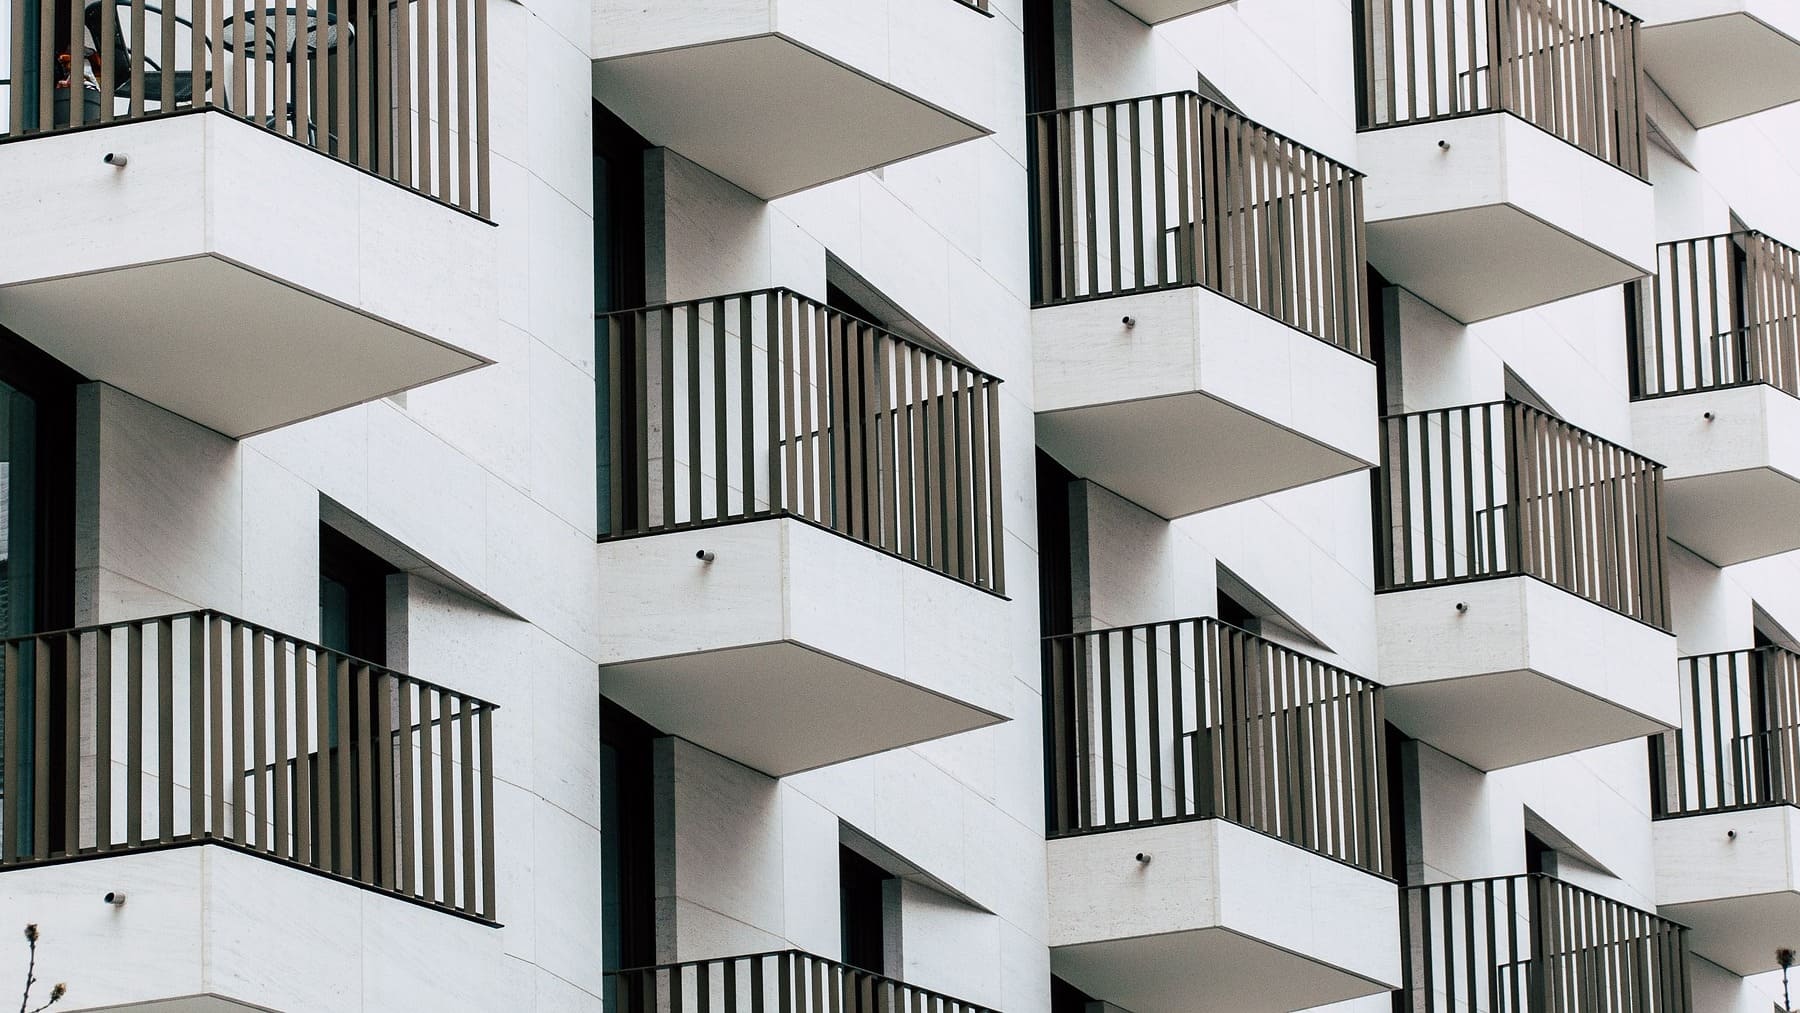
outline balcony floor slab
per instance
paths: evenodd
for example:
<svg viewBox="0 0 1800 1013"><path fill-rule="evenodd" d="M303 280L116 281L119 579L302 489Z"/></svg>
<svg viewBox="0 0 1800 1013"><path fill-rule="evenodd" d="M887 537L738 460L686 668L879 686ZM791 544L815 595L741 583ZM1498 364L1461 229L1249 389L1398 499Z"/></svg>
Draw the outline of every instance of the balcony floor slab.
<svg viewBox="0 0 1800 1013"><path fill-rule="evenodd" d="M1487 114L1371 130L1358 135L1363 168L1370 173L1366 186L1369 261L1391 282L1407 289L1461 322L1472 323L1619 284L1648 274L1655 259L1650 185L1508 113Z"/></svg>
<svg viewBox="0 0 1800 1013"><path fill-rule="evenodd" d="M765 34L594 61L593 95L653 143L674 150L761 199L769 200L988 134L986 128L783 34Z"/></svg>
<svg viewBox="0 0 1800 1013"><path fill-rule="evenodd" d="M1376 596L1380 651L1377 680L1387 686L1388 719L1408 734L1476 768L1495 770L1665 731L1680 719L1673 637L1532 577L1504 577L1461 584L1383 592Z"/></svg>
<svg viewBox="0 0 1800 1013"><path fill-rule="evenodd" d="M1645 20L1640 30L1640 45L1646 70L1696 127L1710 126L1800 100L1800 10L1782 0L1642 0L1636 5Z"/></svg>
<svg viewBox="0 0 1800 1013"><path fill-rule="evenodd" d="M198 112L0 143L0 176L17 182L0 194L0 215L9 229L0 246L0 322L89 378L106 382L229 436L241 437L377 398L484 365L497 323L491 226L222 112ZM129 167L116 168L101 161L111 150L129 153ZM245 186L244 180L279 181L280 187Z"/></svg>
<svg viewBox="0 0 1800 1013"><path fill-rule="evenodd" d="M1138 1013L1259 1013L1299 1009L1386 992L1399 981L1398 896L1393 882L1225 821L1212 819L1098 833L1055 840L1049 844L1052 966L1056 973L1094 997Z"/></svg>
<svg viewBox="0 0 1800 1013"><path fill-rule="evenodd" d="M1179 517L1368 468L1379 454L1374 423L1375 401L1373 364L1203 287L1189 287L1085 301L1033 310L1038 443L1066 467L1166 518Z"/></svg>
<svg viewBox="0 0 1800 1013"><path fill-rule="evenodd" d="M1641 451L1665 464L1663 501L1667 536L1718 566L1731 565L1800 548L1800 400L1764 383L1746 386L1665 396L1632 403L1633 434Z"/></svg>
<svg viewBox="0 0 1800 1013"><path fill-rule="evenodd" d="M1010 652L990 634L1005 625L1004 599L800 520L771 519L601 543L602 603L601 692L666 733L680 736L764 773L781 776L1002 722ZM715 554L710 564L694 558L702 550Z"/></svg>
<svg viewBox="0 0 1800 1013"><path fill-rule="evenodd" d="M1736 973L1745 976L1776 970L1775 951L1779 947L1800 948L1800 807L1778 805L1755 809L1657 819L1654 828L1659 913L1690 927L1693 952Z"/></svg>

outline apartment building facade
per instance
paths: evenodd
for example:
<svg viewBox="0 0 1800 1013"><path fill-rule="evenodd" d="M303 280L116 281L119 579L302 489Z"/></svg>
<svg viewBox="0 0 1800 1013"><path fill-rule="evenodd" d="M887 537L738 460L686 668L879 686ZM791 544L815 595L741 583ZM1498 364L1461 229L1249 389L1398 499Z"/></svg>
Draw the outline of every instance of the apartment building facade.
<svg viewBox="0 0 1800 1013"><path fill-rule="evenodd" d="M1800 935L1800 460L1800 253L1793 139L1800 101L1800 19L1775 0L477 0L253 6L231 0L0 0L0 393L6 401L0 723L0 910L40 926L36 976L69 984L64 1010L608 1010L624 1013L1375 1011L1758 1013L1784 1008L1776 953ZM26 980L24 945L0 951L1 981Z"/></svg>

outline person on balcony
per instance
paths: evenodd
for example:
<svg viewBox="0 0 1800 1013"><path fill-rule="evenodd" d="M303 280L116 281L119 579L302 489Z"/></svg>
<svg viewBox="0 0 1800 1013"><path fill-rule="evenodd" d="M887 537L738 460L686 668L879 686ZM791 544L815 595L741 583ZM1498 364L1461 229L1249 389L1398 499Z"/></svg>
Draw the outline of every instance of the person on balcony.
<svg viewBox="0 0 1800 1013"><path fill-rule="evenodd" d="M54 82L54 125L59 127L71 125L71 98L76 71L66 3L73 0L66 0L58 6L56 22ZM80 60L82 123L98 122L101 105L100 81L101 59L91 28L84 24L82 31L82 54Z"/></svg>

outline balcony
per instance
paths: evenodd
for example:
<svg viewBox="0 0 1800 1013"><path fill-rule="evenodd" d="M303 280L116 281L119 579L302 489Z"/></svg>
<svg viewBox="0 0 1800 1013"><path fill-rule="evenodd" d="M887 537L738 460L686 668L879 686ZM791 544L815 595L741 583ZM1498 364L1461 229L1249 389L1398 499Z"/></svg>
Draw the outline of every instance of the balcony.
<svg viewBox="0 0 1800 1013"><path fill-rule="evenodd" d="M482 921L495 917L492 730L493 705L212 611L201 611L4 640L4 808L0 815L0 867L13 868L192 845L215 845Z"/></svg>
<svg viewBox="0 0 1800 1013"><path fill-rule="evenodd" d="M1653 202L1646 178L1644 129L1638 94L1637 21L1603 0L1501 0L1467 5L1450 0L1358 0L1360 156L1369 172L1367 212L1369 260L1394 284L1405 287L1461 322L1472 323L1632 280L1649 272L1653 253Z"/></svg>
<svg viewBox="0 0 1800 1013"><path fill-rule="evenodd" d="M1780 0L1640 0L1634 5L1644 20L1641 30L1643 62L1648 73L1696 127L1705 127L1800 100L1800 11Z"/></svg>
<svg viewBox="0 0 1800 1013"><path fill-rule="evenodd" d="M1502 402L1387 417L1377 496L1379 661L1391 720L1407 733L1481 770L1493 770L1665 731L1679 720L1676 686L1668 676L1673 654L1660 507L1661 466L1527 405Z"/></svg>
<svg viewBox="0 0 1800 1013"><path fill-rule="evenodd" d="M12 24L11 85L0 81L0 177L29 198L8 206L8 241L0 247L0 323L74 368L232 437L246 436L443 378L487 362L468 348L485 346L496 317L489 201L484 5L457 0L454 38L440 21L451 16L443 5L397 3L380 19L365 10L339 26L336 8L274 7L194 22L191 0L160 8L113 0L87 0L85 32L103 43L87 68L93 79L72 108L46 33L40 57L24 43L39 34L40 5L25 0L0 0L0 20Z"/></svg>
<svg viewBox="0 0 1800 1013"><path fill-rule="evenodd" d="M593 96L655 145L669 147L762 200L772 199L992 133L991 34L983 0L865 0L848 16L839 0L593 0Z"/></svg>
<svg viewBox="0 0 1800 1013"><path fill-rule="evenodd" d="M658 727L771 775L782 775L993 724L1006 708L1006 647L991 635L1006 624L997 378L787 290L769 290L625 312L603 318L600 329L602 645L601 686L606 695Z"/></svg>
<svg viewBox="0 0 1800 1013"><path fill-rule="evenodd" d="M1776 970L1775 948L1800 946L1800 657L1778 647L1681 658L1680 668L1684 699L1682 725L1650 743L1658 910L1691 926L1694 952L1742 976Z"/></svg>
<svg viewBox="0 0 1800 1013"><path fill-rule="evenodd" d="M1666 463L1664 503L1668 536L1720 567L1800 548L1800 448L1791 437L1800 424L1800 252L1756 232L1740 233L1661 244L1656 278L1637 287L1628 339L1632 366L1633 432L1643 449Z"/></svg>
<svg viewBox="0 0 1800 1013"><path fill-rule="evenodd" d="M1395 1007L1414 1013L1466 1010L1690 1013L1694 1010L1684 929L1673 922L1544 875L1523 875L1407 888L1403 894L1407 941L1406 980Z"/></svg>
<svg viewBox="0 0 1800 1013"><path fill-rule="evenodd" d="M1035 393L1038 443L1064 466L1169 519L1368 468L1376 455L1375 411L1374 367L1367 359L1367 317L1358 174L1189 92L1054 111L1032 117Z"/></svg>
<svg viewBox="0 0 1800 1013"><path fill-rule="evenodd" d="M843 1013L903 1013L908 1010L932 1013L995 1013L988 1008L798 950L788 950L617 971L608 976L617 995L617 1013L817 1013L826 1008Z"/></svg>
<svg viewBox="0 0 1800 1013"><path fill-rule="evenodd" d="M9 639L0 648L4 669L3 764L0 775L0 901L11 910L59 911L56 960L81 968L81 1002L88 1008L147 1008L207 993L281 1009L328 1008L348 973L354 989L360 941L431 934L443 969L497 946L493 705L215 612L199 611ZM98 903L111 890L129 893L125 908Z"/></svg>
<svg viewBox="0 0 1800 1013"><path fill-rule="evenodd" d="M1397 893L1386 873L1389 853L1383 700L1374 684L1209 617L1047 638L1044 648L1044 678L1051 959L1054 972L1089 995L1136 1013L1297 1009L1386 992L1398 983Z"/></svg>

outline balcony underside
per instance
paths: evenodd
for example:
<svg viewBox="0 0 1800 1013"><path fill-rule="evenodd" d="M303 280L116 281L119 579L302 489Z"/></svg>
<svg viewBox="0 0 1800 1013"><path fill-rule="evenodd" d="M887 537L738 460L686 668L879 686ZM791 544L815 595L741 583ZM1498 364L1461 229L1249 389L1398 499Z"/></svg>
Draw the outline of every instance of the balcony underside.
<svg viewBox="0 0 1800 1013"><path fill-rule="evenodd" d="M1206 819L1059 838L1049 843L1051 962L1056 973L1093 997L1136 1013L1279 1013L1386 992L1399 981L1398 896L1392 881L1221 819Z"/></svg>
<svg viewBox="0 0 1800 1013"><path fill-rule="evenodd" d="M982 136L989 131L964 118L783 35L767 34L599 60L593 64L593 95L655 145L666 146L760 198L768 200Z"/></svg>
<svg viewBox="0 0 1800 1013"><path fill-rule="evenodd" d="M1461 322L1474 323L1642 277L1644 270L1508 203L1368 223L1369 260L1391 281L1411 291Z"/></svg>
<svg viewBox="0 0 1800 1013"><path fill-rule="evenodd" d="M1004 599L813 525L786 517L602 542L602 693L656 726L772 776L789 774L998 723L1002 717L1006 650L991 634L1006 623ZM695 559L702 549L715 555L711 563Z"/></svg>
<svg viewBox="0 0 1800 1013"><path fill-rule="evenodd" d="M1761 808L1658 819L1654 825L1659 914L1688 926L1693 952L1735 973L1747 976L1777 970L1775 951L1779 948L1800 948L1800 809L1786 804Z"/></svg>
<svg viewBox="0 0 1800 1013"><path fill-rule="evenodd" d="M1800 478L1766 467L1665 481L1663 499L1668 537L1721 567L1800 548Z"/></svg>
<svg viewBox="0 0 1800 1013"><path fill-rule="evenodd" d="M1404 287L1461 322L1472 323L1612 286L1643 276L1653 263L1652 202L1648 184L1510 114L1486 114L1365 131L1358 137L1367 172L1368 259L1391 283Z"/></svg>
<svg viewBox="0 0 1800 1013"><path fill-rule="evenodd" d="M1059 948L1052 953L1052 968L1058 976L1110 1004L1139 1013L1283 1013L1386 992L1384 986L1222 927Z"/></svg>
<svg viewBox="0 0 1800 1013"><path fill-rule="evenodd" d="M602 693L658 728L768 774L782 776L991 725L1001 719L997 715L789 640L602 667L599 677Z"/></svg>
<svg viewBox="0 0 1800 1013"><path fill-rule="evenodd" d="M1633 431L1642 451L1667 465L1662 498L1667 536L1718 566L1725 566L1800 548L1800 438L1800 400L1764 383L1646 399L1632 404Z"/></svg>
<svg viewBox="0 0 1800 1013"><path fill-rule="evenodd" d="M1113 0L1121 7L1148 24L1156 24L1223 5L1230 0Z"/></svg>
<svg viewBox="0 0 1800 1013"><path fill-rule="evenodd" d="M414 387L482 365L483 359L273 278L217 255L202 255L0 288L0 322L85 376L111 384L170 411L232 437L242 437Z"/></svg>
<svg viewBox="0 0 1800 1013"><path fill-rule="evenodd" d="M1384 592L1376 597L1388 719L1406 733L1476 768L1495 770L1666 731L1679 719L1673 637L1532 577L1506 577L1467 583Z"/></svg>
<svg viewBox="0 0 1800 1013"><path fill-rule="evenodd" d="M1033 310L1038 444L1075 474L1094 481L1164 517L1173 518L1366 469L1378 455L1375 425L1364 422L1375 417L1374 368L1369 362L1203 287L1191 286L1065 304Z"/></svg>
<svg viewBox="0 0 1800 1013"><path fill-rule="evenodd" d="M1661 732L1667 726L1529 669L1451 678L1412 686L1389 687L1387 701L1389 718L1396 727L1479 770L1491 771Z"/></svg>
<svg viewBox="0 0 1800 1013"><path fill-rule="evenodd" d="M1368 463L1205 394L1195 393L1040 414L1037 419L1039 445L1075 474L1090 479L1165 518L1175 518L1368 468Z"/></svg>
<svg viewBox="0 0 1800 1013"><path fill-rule="evenodd" d="M1800 100L1800 21L1790 5L1778 0L1730 0L1694 5L1705 9L1697 15L1675 20L1658 20L1653 13L1640 30L1642 54L1648 72L1696 127L1709 126Z"/></svg>
<svg viewBox="0 0 1800 1013"><path fill-rule="evenodd" d="M230 436L242 437L417 386L487 363L471 349L486 346L496 318L490 225L221 112L199 112L0 143L0 175L32 199L10 203L0 252L0 323L75 369ZM115 169L101 158L112 151L129 153L129 167Z"/></svg>

